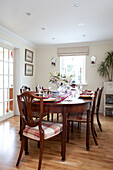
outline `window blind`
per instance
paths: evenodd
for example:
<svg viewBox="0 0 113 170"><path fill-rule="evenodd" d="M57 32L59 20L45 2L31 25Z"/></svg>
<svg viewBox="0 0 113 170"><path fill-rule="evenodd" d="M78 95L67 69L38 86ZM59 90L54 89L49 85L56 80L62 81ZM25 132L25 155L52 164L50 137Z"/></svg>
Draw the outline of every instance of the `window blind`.
<svg viewBox="0 0 113 170"><path fill-rule="evenodd" d="M68 47L64 48L59 48L57 49L57 53L59 57L62 56L78 56L85 55L89 55L89 47Z"/></svg>

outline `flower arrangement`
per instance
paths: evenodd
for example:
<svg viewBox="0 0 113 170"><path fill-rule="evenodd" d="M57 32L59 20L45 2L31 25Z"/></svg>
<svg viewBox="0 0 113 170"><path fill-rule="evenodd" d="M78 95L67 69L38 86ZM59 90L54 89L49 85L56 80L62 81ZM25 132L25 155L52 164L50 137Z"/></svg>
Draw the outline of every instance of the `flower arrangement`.
<svg viewBox="0 0 113 170"><path fill-rule="evenodd" d="M49 82L57 86L57 87L62 86L64 86L71 83L71 77L73 76L66 77L65 75L61 75L60 72L55 72L54 74L50 72L50 78Z"/></svg>

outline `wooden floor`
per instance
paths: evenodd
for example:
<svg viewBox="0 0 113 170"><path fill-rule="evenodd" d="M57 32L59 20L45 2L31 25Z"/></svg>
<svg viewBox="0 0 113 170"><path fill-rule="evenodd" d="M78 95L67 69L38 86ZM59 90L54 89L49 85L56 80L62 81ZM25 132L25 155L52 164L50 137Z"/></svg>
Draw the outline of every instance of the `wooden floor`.
<svg viewBox="0 0 113 170"><path fill-rule="evenodd" d="M44 143L44 152L42 166L42 170L97 170L113 170L113 117L105 117L101 116L101 120L102 124L103 132L100 132L97 126L96 127L98 136L97 138L99 146L95 146L95 144L92 138L92 135L90 135L90 151L86 151L85 144L85 126L83 123L80 128L81 129L77 129L77 124L74 124L74 131L72 134L70 131L70 139L69 143L66 144L66 161L64 162L61 161L60 151L61 147L60 146L60 142L61 136L59 136ZM29 155L24 155L23 153L23 156L21 160L19 168L16 168L16 163L20 148L20 142L18 133L19 129L19 116L15 116L5 121L0 123L0 170L13 170L17 169L26 170L33 170L37 169L38 165L39 148L37 148L37 143L34 141L30 141L29 144Z"/></svg>

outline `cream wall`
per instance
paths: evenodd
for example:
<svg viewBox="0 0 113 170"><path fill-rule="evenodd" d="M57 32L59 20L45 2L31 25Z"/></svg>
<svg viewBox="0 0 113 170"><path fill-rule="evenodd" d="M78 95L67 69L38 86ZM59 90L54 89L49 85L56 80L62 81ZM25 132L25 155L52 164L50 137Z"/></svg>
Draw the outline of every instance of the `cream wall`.
<svg viewBox="0 0 113 170"><path fill-rule="evenodd" d="M113 44L112 42L108 43L109 42L105 43L99 43L95 44L91 43L87 44L83 44L84 46L87 45L89 46L89 56L86 57L86 81L87 85L84 86L84 89L89 89L94 90L98 87L102 87L104 84L105 79L102 76L101 78L99 74L97 71L98 66L101 61L104 60L106 52L109 51L113 50ZM49 83L49 72L53 72L58 71L56 72L60 71L60 60L58 56L57 58L57 46L55 47L46 47L42 49L38 49L37 53L36 64L36 84L39 84L45 86L43 87L48 87ZM90 62L90 58L91 56L95 56L96 58L96 64L95 66L91 66ZM57 61L56 66L57 67L52 67L51 64L51 58L54 57L55 57ZM102 97L101 110L102 112L103 110L103 99ZM81 46L81 44L78 45ZM74 46L73 44L72 46Z"/></svg>
<svg viewBox="0 0 113 170"><path fill-rule="evenodd" d="M14 51L14 102L14 114L18 114L17 104L16 97L17 99L17 94L19 94L19 90L22 85L26 85L31 87L31 90L34 90L36 85L39 84L45 86L43 87L48 87L49 83L49 72L61 71L60 70L60 60L58 56L57 58L57 48L60 47L66 47L89 46L89 56L87 56L86 61L86 79L87 85L83 88L95 90L96 87L101 87L103 86L104 78L100 77L98 71L97 73L98 64L105 58L105 54L107 51L111 51L113 48L113 42L102 42L96 43L98 42L92 43L94 42L90 43L86 44L87 43L79 44L70 44L59 46L61 45L51 47L51 46L39 46L37 51L37 47L14 34L5 29L1 27L0 28L0 46L9 47L13 49ZM32 51L33 51L33 63L34 67L33 72L33 76L25 76L25 50L26 48ZM90 58L93 54L96 58L96 64L93 68L90 64ZM56 61L56 66L54 67L51 66L51 58L55 56L57 63ZM103 109L103 98L102 101L101 109Z"/></svg>
<svg viewBox="0 0 113 170"><path fill-rule="evenodd" d="M17 99L17 94L21 93L19 91L19 90L22 85L26 85L30 87L32 91L33 89L34 91L35 77L35 65L36 47L34 45L23 39L16 35L1 27L0 28L0 46L10 48L12 48L14 52L14 114L16 115L18 114ZM33 62L32 64L34 65L33 76L25 76L25 63L28 63L26 62L25 61L25 49L29 49L29 50L33 51Z"/></svg>

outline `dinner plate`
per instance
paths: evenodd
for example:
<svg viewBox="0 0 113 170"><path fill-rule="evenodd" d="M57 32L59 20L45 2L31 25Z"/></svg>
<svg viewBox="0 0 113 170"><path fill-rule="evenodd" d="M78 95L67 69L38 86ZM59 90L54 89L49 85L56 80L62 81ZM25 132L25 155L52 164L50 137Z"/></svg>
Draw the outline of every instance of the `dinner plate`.
<svg viewBox="0 0 113 170"><path fill-rule="evenodd" d="M85 98L94 97L91 95L80 95L80 97Z"/></svg>
<svg viewBox="0 0 113 170"><path fill-rule="evenodd" d="M51 102L56 101L56 98L46 98L48 99L43 99L44 102ZM35 97L34 101L40 101L40 99L36 99Z"/></svg>

